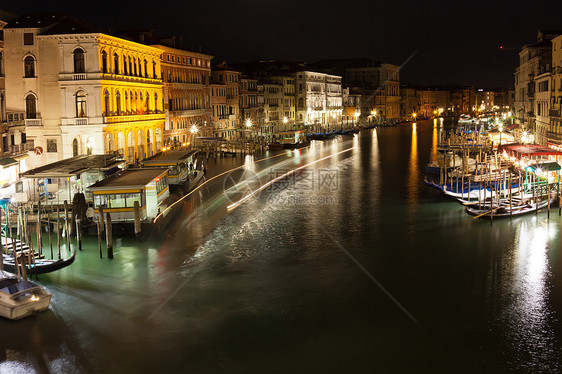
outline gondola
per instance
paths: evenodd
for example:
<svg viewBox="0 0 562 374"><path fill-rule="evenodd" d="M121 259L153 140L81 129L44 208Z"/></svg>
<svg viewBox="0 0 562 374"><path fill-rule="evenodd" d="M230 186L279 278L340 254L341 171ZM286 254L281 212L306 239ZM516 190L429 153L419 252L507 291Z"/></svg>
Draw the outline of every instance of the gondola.
<svg viewBox="0 0 562 374"><path fill-rule="evenodd" d="M514 205L510 208L509 204L503 203L490 209L490 205L489 205L483 209L479 209L471 206L466 206L466 210L468 213L477 217L491 218L508 217L522 215L532 213L539 210L546 208L548 205L548 200L542 200L536 203L529 203L517 205ZM552 206L554 201L554 200L550 202Z"/></svg>
<svg viewBox="0 0 562 374"><path fill-rule="evenodd" d="M59 259L53 260L36 258L33 264L26 264L27 272L31 275L35 275L47 273L55 271L68 266L72 264L75 260L76 256L76 250L71 257L64 259ZM14 257L11 255L3 255L3 266L5 271L12 273L16 273L16 267L14 261Z"/></svg>

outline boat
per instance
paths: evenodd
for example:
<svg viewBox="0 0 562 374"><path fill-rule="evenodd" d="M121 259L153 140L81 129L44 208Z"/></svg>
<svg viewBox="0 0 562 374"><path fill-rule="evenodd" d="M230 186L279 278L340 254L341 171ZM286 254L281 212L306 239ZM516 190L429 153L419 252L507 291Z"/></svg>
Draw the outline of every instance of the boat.
<svg viewBox="0 0 562 374"><path fill-rule="evenodd" d="M171 185L182 185L188 182L189 178L189 175L195 172L199 169L197 156L199 152L196 150L166 150L155 154L139 162L143 168L150 168L159 167L168 169L168 183Z"/></svg>
<svg viewBox="0 0 562 374"><path fill-rule="evenodd" d="M495 206L489 204L485 205L479 209L472 206L466 206L466 210L468 213L477 217L493 218L517 216L535 212L548 207L548 200L544 199L537 202L532 202L517 204L510 207L508 200L502 200L499 205L497 203ZM554 205L557 199L553 199L549 204Z"/></svg>
<svg viewBox="0 0 562 374"><path fill-rule="evenodd" d="M44 288L33 282L16 277L0 270L0 316L13 320L21 319L25 317L45 310L49 308L52 294L46 291Z"/></svg>
<svg viewBox="0 0 562 374"><path fill-rule="evenodd" d="M305 147L309 145L310 143L303 134L299 131L287 131L276 134L277 144L285 149L292 149Z"/></svg>
<svg viewBox="0 0 562 374"><path fill-rule="evenodd" d="M37 275L52 272L61 269L70 265L75 261L76 255L75 250L71 257L61 259L47 259L33 251L33 258L31 262L26 264L27 273ZM14 238L7 238L4 236L0 237L3 250L8 253L3 253L3 263L4 269L8 272L16 274L18 272L13 249L15 246L17 254L24 253L28 254L31 251L28 245Z"/></svg>
<svg viewBox="0 0 562 374"><path fill-rule="evenodd" d="M70 265L75 261L76 255L75 251L72 256L68 258L64 259L53 259L53 260L42 258L35 258L31 264L26 264L27 272L34 275L42 274L52 272L61 269ZM16 273L16 267L15 260L14 256L10 255L3 255L3 263L5 270L12 273Z"/></svg>

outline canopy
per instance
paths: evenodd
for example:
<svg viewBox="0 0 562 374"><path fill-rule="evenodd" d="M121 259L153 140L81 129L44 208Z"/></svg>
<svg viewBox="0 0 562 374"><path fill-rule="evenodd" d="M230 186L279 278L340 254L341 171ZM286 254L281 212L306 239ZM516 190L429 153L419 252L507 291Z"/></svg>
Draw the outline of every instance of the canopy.
<svg viewBox="0 0 562 374"><path fill-rule="evenodd" d="M523 145L525 144L516 143L518 144L514 144L498 145L498 152L503 152L505 151L508 155L516 157L518 160L524 157L543 156L562 156L562 152L553 149L549 147L533 144Z"/></svg>
<svg viewBox="0 0 562 374"><path fill-rule="evenodd" d="M530 165L525 169L531 169L527 171L531 171L534 172L534 171L539 169L543 171L556 171L561 170L561 166L556 162L548 162L544 163L538 163Z"/></svg>

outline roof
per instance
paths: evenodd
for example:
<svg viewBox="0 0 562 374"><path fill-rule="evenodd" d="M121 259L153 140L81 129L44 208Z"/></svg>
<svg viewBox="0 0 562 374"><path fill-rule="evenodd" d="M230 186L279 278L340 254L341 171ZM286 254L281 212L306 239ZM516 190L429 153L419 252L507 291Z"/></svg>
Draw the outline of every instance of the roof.
<svg viewBox="0 0 562 374"><path fill-rule="evenodd" d="M18 163L18 161L10 157L3 157L5 158L0 158L0 166L4 167L8 167L13 165L17 165Z"/></svg>
<svg viewBox="0 0 562 374"><path fill-rule="evenodd" d="M103 155L81 155L61 160L21 173L20 176L24 178L47 178L68 177L77 176L84 172L92 169L107 170L115 167L122 163L121 161L117 161L114 155L105 154Z"/></svg>
<svg viewBox="0 0 562 374"><path fill-rule="evenodd" d="M561 170L562 168L557 162L548 162L546 163L539 163L530 165L525 169L532 169L528 171L534 171L538 169L545 171L554 171Z"/></svg>
<svg viewBox="0 0 562 374"><path fill-rule="evenodd" d="M160 164L167 163L171 165L174 165L180 162L197 153L198 152L194 150L186 151L171 150L169 151L161 152L157 153L152 156L141 161L141 164Z"/></svg>
<svg viewBox="0 0 562 374"><path fill-rule="evenodd" d="M5 29L30 28L40 28L39 35L77 34L102 32L91 25L83 21L62 13L52 12L43 12L41 13L32 13L26 14L9 21Z"/></svg>
<svg viewBox="0 0 562 374"><path fill-rule="evenodd" d="M87 188L93 190L101 190L135 188L143 188L156 178L160 178L164 176L168 173L168 170L163 168L144 168L140 169L128 169L117 173L107 178L97 182Z"/></svg>
<svg viewBox="0 0 562 374"><path fill-rule="evenodd" d="M553 149L549 147L532 144L527 145L521 144L510 144L506 145L502 145L498 146L498 152L506 151L507 153L520 159L523 157L538 156L549 156L551 155L562 156L562 152Z"/></svg>

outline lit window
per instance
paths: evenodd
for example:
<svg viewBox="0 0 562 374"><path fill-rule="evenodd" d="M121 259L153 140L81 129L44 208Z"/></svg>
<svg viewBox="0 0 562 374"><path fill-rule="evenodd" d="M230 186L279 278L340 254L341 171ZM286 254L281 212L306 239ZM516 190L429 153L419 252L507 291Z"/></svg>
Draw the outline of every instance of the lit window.
<svg viewBox="0 0 562 374"><path fill-rule="evenodd" d="M31 56L27 56L24 60L24 77L27 78L31 78L35 77L35 59Z"/></svg>
<svg viewBox="0 0 562 374"><path fill-rule="evenodd" d="M85 73L85 67L84 52L82 49L78 48L76 49L75 49L73 53L74 61L74 73Z"/></svg>

